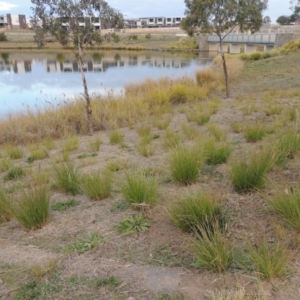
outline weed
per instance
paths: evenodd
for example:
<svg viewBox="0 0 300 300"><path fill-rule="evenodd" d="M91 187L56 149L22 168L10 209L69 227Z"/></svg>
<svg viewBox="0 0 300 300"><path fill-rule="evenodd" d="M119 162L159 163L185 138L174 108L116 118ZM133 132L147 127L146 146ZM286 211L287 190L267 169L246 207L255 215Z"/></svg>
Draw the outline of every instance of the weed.
<svg viewBox="0 0 300 300"><path fill-rule="evenodd" d="M262 139L266 134L266 128L263 126L259 124L254 124L256 125L249 125L244 128L244 137L246 138L247 142L256 142Z"/></svg>
<svg viewBox="0 0 300 300"><path fill-rule="evenodd" d="M234 188L238 192L246 192L250 191L254 189L259 189L264 187L265 183L265 178L266 174L270 169L272 165L272 158L266 152L260 152L262 153L253 154L248 161L243 160L237 161L232 164L231 169L230 175Z"/></svg>
<svg viewBox="0 0 300 300"><path fill-rule="evenodd" d="M110 143L113 144L122 144L124 140L124 134L118 130L114 130L109 133Z"/></svg>
<svg viewBox="0 0 300 300"><path fill-rule="evenodd" d="M219 143L217 144L214 140L210 139L205 143L204 147L204 151L205 159L207 164L215 165L225 163L227 162L232 151L232 149L230 145L226 143Z"/></svg>
<svg viewBox="0 0 300 300"><path fill-rule="evenodd" d="M102 238L98 232L91 232L93 233L89 233L86 237L82 238L78 238L74 244L69 245L65 252L69 253L76 252L76 253L81 254L86 252L94 248L100 244L100 242L105 242L105 239Z"/></svg>
<svg viewBox="0 0 300 300"><path fill-rule="evenodd" d="M12 217L11 207L11 203L9 199L7 197L2 188L0 186L0 224L3 222L9 221Z"/></svg>
<svg viewBox="0 0 300 300"><path fill-rule="evenodd" d="M300 188L295 189L287 190L283 192L279 191L272 197L267 198L268 202L271 207L273 212L282 218L288 225L297 230L300 230Z"/></svg>
<svg viewBox="0 0 300 300"><path fill-rule="evenodd" d="M217 199L213 196L200 191L192 195L188 195L178 202L173 204L170 212L171 218L175 225L185 232L193 232L199 228L204 228L208 232L212 231L217 223L219 229L223 230L225 227L226 219L222 205L218 203Z"/></svg>
<svg viewBox="0 0 300 300"><path fill-rule="evenodd" d="M116 212L122 211L127 209L128 207L129 209L129 204L127 202L123 201L119 201L119 202L114 203L110 209L109 211L113 213Z"/></svg>
<svg viewBox="0 0 300 300"><path fill-rule="evenodd" d="M79 146L79 138L75 135L70 137L64 142L63 147L63 152L71 152L77 150Z"/></svg>
<svg viewBox="0 0 300 300"><path fill-rule="evenodd" d="M213 231L207 232L205 228L199 228L198 231L202 234L196 234L196 239L193 240L192 245L192 250L194 254L196 259L195 263L195 267L202 268L215 272L220 273L228 269L231 265L233 261L233 250L226 238L222 236L221 232L216 226Z"/></svg>
<svg viewBox="0 0 300 300"><path fill-rule="evenodd" d="M100 278L95 281L95 284L97 288L106 287L108 287L111 291L118 287L122 282L115 277L114 276L110 276L108 277Z"/></svg>
<svg viewBox="0 0 300 300"><path fill-rule="evenodd" d="M202 165L204 160L201 149L198 147L192 147L178 146L171 151L170 162L169 160L171 173L174 180L182 184L187 185L191 184L196 181L200 171Z"/></svg>
<svg viewBox="0 0 300 300"><path fill-rule="evenodd" d="M24 153L22 149L16 146L10 145L8 146L6 146L6 151L10 159L19 159L23 157L24 155Z"/></svg>
<svg viewBox="0 0 300 300"><path fill-rule="evenodd" d="M66 163L59 166L54 165L55 177L55 186L59 189L67 193L71 193L73 195L77 195L80 191L80 187L81 179L78 171L77 168L70 163Z"/></svg>
<svg viewBox="0 0 300 300"><path fill-rule="evenodd" d="M95 137L91 140L89 142L89 147L90 151L95 152L99 151L100 149L101 144L101 140L100 136L97 136Z"/></svg>
<svg viewBox="0 0 300 300"><path fill-rule="evenodd" d="M124 184L122 189L123 195L126 201L132 205L138 208L142 205L148 204L152 205L157 202L157 193L158 187L156 179L157 178L146 176L140 172L130 174L126 172L126 180Z"/></svg>
<svg viewBox="0 0 300 300"><path fill-rule="evenodd" d="M86 175L83 179L83 189L86 194L93 200L101 200L106 198L110 196L112 185L112 173L108 172L107 172L103 174L99 173Z"/></svg>
<svg viewBox="0 0 300 300"><path fill-rule="evenodd" d="M12 206L12 214L21 225L27 229L31 230L40 229L48 222L50 214L50 195L49 190L47 186L39 186L32 189L23 192L23 195L16 205Z"/></svg>
<svg viewBox="0 0 300 300"><path fill-rule="evenodd" d="M57 211L63 211L71 207L75 207L79 205L80 203L80 202L75 200L75 199L71 198L73 199L69 199L65 201L59 202L53 205L52 206L52 210Z"/></svg>
<svg viewBox="0 0 300 300"><path fill-rule="evenodd" d="M4 180L15 180L20 178L25 175L25 171L20 167L12 167L7 173L4 177Z"/></svg>
<svg viewBox="0 0 300 300"><path fill-rule="evenodd" d="M117 229L123 233L123 235L128 235L147 231L150 227L150 222L146 220L142 214L141 213L128 217L126 217L118 224Z"/></svg>

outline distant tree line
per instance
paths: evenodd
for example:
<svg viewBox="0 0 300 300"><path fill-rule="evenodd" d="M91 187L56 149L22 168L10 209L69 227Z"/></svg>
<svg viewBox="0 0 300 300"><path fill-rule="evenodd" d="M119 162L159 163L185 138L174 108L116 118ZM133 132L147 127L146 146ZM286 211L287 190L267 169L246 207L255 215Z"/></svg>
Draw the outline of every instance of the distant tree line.
<svg viewBox="0 0 300 300"><path fill-rule="evenodd" d="M283 25L289 25L294 24L300 21L300 0L291 0L290 2L291 6L292 14L288 16L287 15L283 15L279 17L278 18L276 21L278 24Z"/></svg>

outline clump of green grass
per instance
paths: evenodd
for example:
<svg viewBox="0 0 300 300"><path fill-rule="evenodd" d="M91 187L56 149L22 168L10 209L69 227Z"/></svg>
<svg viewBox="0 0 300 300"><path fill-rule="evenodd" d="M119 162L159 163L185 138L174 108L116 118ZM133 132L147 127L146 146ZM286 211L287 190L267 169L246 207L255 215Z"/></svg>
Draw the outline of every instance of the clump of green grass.
<svg viewBox="0 0 300 300"><path fill-rule="evenodd" d="M79 147L79 138L75 135L73 136L72 136L66 139L66 140L63 145L63 152L71 152L77 150Z"/></svg>
<svg viewBox="0 0 300 300"><path fill-rule="evenodd" d="M55 141L53 139L47 138L43 141L43 145L47 151L49 151L55 149L56 145Z"/></svg>
<svg viewBox="0 0 300 300"><path fill-rule="evenodd" d="M110 143L113 144L122 144L124 140L124 134L118 130L114 130L109 133Z"/></svg>
<svg viewBox="0 0 300 300"><path fill-rule="evenodd" d="M232 151L232 147L229 144L225 143L216 143L214 140L210 139L205 143L204 148L204 152L206 163L211 165L215 165L225 163L227 162L230 156Z"/></svg>
<svg viewBox="0 0 300 300"><path fill-rule="evenodd" d="M123 196L127 202L137 208L141 207L143 205L147 204L152 205L156 203L158 199L158 194L157 196L158 189L158 185L155 177L146 176L141 172L137 172L132 174L128 173L126 175L126 179L122 189Z"/></svg>
<svg viewBox="0 0 300 300"><path fill-rule="evenodd" d="M300 189L300 188L283 191L277 191L275 195L267 198L269 204L273 212L282 218L285 222L287 224L291 227L299 231L300 229Z"/></svg>
<svg viewBox="0 0 300 300"><path fill-rule="evenodd" d="M44 185L42 185L23 192L23 194L21 198L16 205L12 206L12 213L16 220L24 227L29 230L33 230L42 228L48 221L50 216L50 195L48 187Z"/></svg>
<svg viewBox="0 0 300 300"><path fill-rule="evenodd" d="M263 110L267 116L270 116L282 114L281 113L283 109L283 106L274 104L271 104L273 105L267 107Z"/></svg>
<svg viewBox="0 0 300 300"><path fill-rule="evenodd" d="M210 114L206 112L196 111L194 111L187 114L187 118L189 122L195 122L199 125L203 125L209 122L210 118Z"/></svg>
<svg viewBox="0 0 300 300"><path fill-rule="evenodd" d="M57 211L63 211L69 208L78 206L80 202L75 200L75 199L71 198L73 199L69 199L65 201L59 202L53 205L52 206L52 210Z"/></svg>
<svg viewBox="0 0 300 300"><path fill-rule="evenodd" d="M230 175L233 186L236 192L248 192L254 189L262 189L265 185L265 177L267 173L270 169L273 163L272 158L266 152L260 152L262 153L253 154L248 161L244 160L238 160L234 162L231 166L231 170Z"/></svg>
<svg viewBox="0 0 300 300"><path fill-rule="evenodd" d="M255 247L250 247L249 252L251 260L258 275L267 280L275 278L279 278L285 276L287 273L287 265L289 257L289 254L282 244L276 243L271 245L266 241L264 241Z"/></svg>
<svg viewBox="0 0 300 300"><path fill-rule="evenodd" d="M165 118L157 120L156 119L153 123L153 125L157 127L157 129L162 130L163 130L167 129L172 119L171 117L165 117Z"/></svg>
<svg viewBox="0 0 300 300"><path fill-rule="evenodd" d="M267 131L265 127L259 124L254 124L256 125L249 125L244 128L244 136L248 143L249 142L256 142L260 140L266 135Z"/></svg>
<svg viewBox="0 0 300 300"><path fill-rule="evenodd" d="M70 163L65 163L63 164L54 166L55 181L55 185L58 189L70 194L75 195L79 193L80 191L81 178L78 171L76 167Z"/></svg>
<svg viewBox="0 0 300 300"><path fill-rule="evenodd" d="M145 136L141 137L136 145L136 148L139 154L145 157L148 157L153 155L155 151L155 149L151 142L152 141L152 137L148 136Z"/></svg>
<svg viewBox="0 0 300 300"><path fill-rule="evenodd" d="M83 159L91 157L93 157L97 156L97 153L90 153L92 154L87 153L84 153L80 154L76 157L79 159Z"/></svg>
<svg viewBox="0 0 300 300"><path fill-rule="evenodd" d="M222 234L220 230L219 231L217 227L212 231L207 232L204 228L199 228L200 234L198 233L192 243L192 250L196 260L194 264L196 267L214 272L219 273L226 271L231 265L233 261L233 249L226 238Z"/></svg>
<svg viewBox="0 0 300 300"><path fill-rule="evenodd" d="M148 125L143 124L139 126L136 129L137 132L140 137L149 136L150 136L151 132L151 127Z"/></svg>
<svg viewBox="0 0 300 300"><path fill-rule="evenodd" d="M27 158L27 162L31 163L35 161L36 160L42 160L48 157L48 156L47 152L43 149L37 148L38 149L33 149L30 154L31 155Z"/></svg>
<svg viewBox="0 0 300 300"><path fill-rule="evenodd" d="M201 191L199 191L191 195L186 196L178 202L173 204L170 211L171 219L177 227L186 232L191 233L195 231L199 228L202 228L209 232L213 230L217 224L219 229L223 230L225 227L226 219L223 206L219 202L217 198Z"/></svg>
<svg viewBox="0 0 300 300"><path fill-rule="evenodd" d="M126 217L119 223L117 227L118 231L121 231L123 235L129 235L141 232L145 232L149 229L151 225L149 221L145 219L143 215L141 213L130 216L131 217Z"/></svg>
<svg viewBox="0 0 300 300"><path fill-rule="evenodd" d="M200 169L204 161L204 156L201 149L198 147L194 147L178 146L171 151L170 159L169 161L171 174L174 180L184 185L189 185L196 181L200 171Z"/></svg>
<svg viewBox="0 0 300 300"><path fill-rule="evenodd" d="M275 164L279 166L283 166L288 158L293 158L295 154L299 153L300 151L300 136L299 134L296 130L292 129L282 133L274 147L273 146L271 150L273 151L275 158Z"/></svg>
<svg viewBox="0 0 300 300"><path fill-rule="evenodd" d="M127 209L128 207L129 209L129 205L128 202L124 201L119 201L115 203L114 203L110 209L109 211L113 213L116 212L122 211Z"/></svg>
<svg viewBox="0 0 300 300"><path fill-rule="evenodd" d="M110 159L107 163L107 169L112 172L117 172L121 170L124 170L128 168L128 164L127 161L124 160L124 161L116 159Z"/></svg>
<svg viewBox="0 0 300 300"><path fill-rule="evenodd" d="M175 104L186 103L188 100L189 92L189 88L185 85L181 83L177 83L173 85L170 92L169 99L170 103Z"/></svg>
<svg viewBox="0 0 300 300"><path fill-rule="evenodd" d="M24 155L23 149L19 147L11 145L7 146L6 145L6 149L7 155L8 155L10 159L19 159L23 157Z"/></svg>
<svg viewBox="0 0 300 300"><path fill-rule="evenodd" d="M7 173L4 177L4 180L15 180L20 178L24 176L25 174L25 170L24 172L23 168L19 167L12 167Z"/></svg>
<svg viewBox="0 0 300 300"><path fill-rule="evenodd" d="M111 191L112 187L112 173L110 172L106 172L104 173L99 173L91 174L84 176L83 181L83 189L86 194L93 200L101 200L106 198L110 196Z"/></svg>
<svg viewBox="0 0 300 300"><path fill-rule="evenodd" d="M217 142L225 142L227 138L227 133L223 130L218 127L214 124L209 124L207 127L210 134L215 138Z"/></svg>
<svg viewBox="0 0 300 300"><path fill-rule="evenodd" d="M100 136L97 136L95 137L91 140L89 142L89 147L90 151L94 152L98 152L100 149L101 144L101 140Z"/></svg>
<svg viewBox="0 0 300 300"><path fill-rule="evenodd" d="M89 233L86 237L80 238L78 238L74 244L69 245L67 249L66 250L67 253L70 253L75 252L79 254L82 254L94 248L100 244L100 243L105 241L106 240L102 238L98 232L91 232L93 233Z"/></svg>
<svg viewBox="0 0 300 300"><path fill-rule="evenodd" d="M11 206L11 202L10 202L1 186L0 189L0 223L8 221L12 218Z"/></svg>
<svg viewBox="0 0 300 300"><path fill-rule="evenodd" d="M179 133L174 131L175 130L167 129L163 138L163 143L165 148L167 149L171 149L179 146L180 142L180 137Z"/></svg>

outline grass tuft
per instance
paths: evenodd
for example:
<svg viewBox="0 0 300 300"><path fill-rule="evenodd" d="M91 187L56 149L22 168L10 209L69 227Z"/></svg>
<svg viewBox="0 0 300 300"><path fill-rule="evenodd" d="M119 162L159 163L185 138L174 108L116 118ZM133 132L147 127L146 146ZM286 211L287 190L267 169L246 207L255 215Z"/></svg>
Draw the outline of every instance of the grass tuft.
<svg viewBox="0 0 300 300"><path fill-rule="evenodd" d="M12 213L15 218L21 225L27 229L32 230L39 229L43 227L48 221L50 216L50 195L48 187L44 185L43 187L42 185L23 192L23 195L16 205L12 206Z"/></svg>
<svg viewBox="0 0 300 300"><path fill-rule="evenodd" d="M265 127L259 124L254 124L256 125L248 125L248 126L244 128L244 136L248 143L249 142L256 142L260 140L265 136L267 132Z"/></svg>
<svg viewBox="0 0 300 300"><path fill-rule="evenodd" d="M110 143L114 145L115 144L122 144L124 140L124 134L118 130L114 130L109 133Z"/></svg>
<svg viewBox="0 0 300 300"><path fill-rule="evenodd" d="M22 149L16 146L10 145L8 146L6 146L6 151L10 159L19 159L23 157L24 155L24 153Z"/></svg>
<svg viewBox="0 0 300 300"><path fill-rule="evenodd" d="M225 163L227 162L230 156L232 151L232 147L229 144L225 143L216 143L214 140L210 139L205 143L204 148L204 152L206 163L210 165L215 165Z"/></svg>
<svg viewBox="0 0 300 300"><path fill-rule="evenodd" d="M101 140L100 136L97 136L95 137L91 140L89 142L89 147L90 151L94 152L98 152L100 149L101 144Z"/></svg>
<svg viewBox="0 0 300 300"><path fill-rule="evenodd" d="M221 231L224 229L226 224L226 219L223 207L214 196L208 194L201 191L199 191L191 195L186 196L178 202L173 204L170 211L171 219L177 227L186 232L190 233L195 231L199 228L204 228L208 233L214 230L216 223Z"/></svg>
<svg viewBox="0 0 300 300"><path fill-rule="evenodd" d="M81 178L77 169L77 168L70 163L65 163L63 164L54 166L55 176L55 185L58 189L70 194L75 195L79 193L80 192L80 188Z"/></svg>
<svg viewBox="0 0 300 300"><path fill-rule="evenodd" d="M189 185L196 181L200 171L202 165L204 160L201 149L198 147L193 146L193 147L178 146L171 151L170 162L170 168L172 176L174 180L184 185Z"/></svg>
<svg viewBox="0 0 300 300"><path fill-rule="evenodd" d="M16 180L24 176L25 175L25 171L20 167L12 167L7 173L4 177L4 180Z"/></svg>
<svg viewBox="0 0 300 300"><path fill-rule="evenodd" d="M157 200L158 185L156 179L153 177L147 176L142 173L138 172L130 174L128 172L126 175L126 180L124 184L122 189L123 195L126 201L132 205L138 208L142 205L147 204L152 205L156 203L158 199Z"/></svg>
<svg viewBox="0 0 300 300"><path fill-rule="evenodd" d="M11 204L10 200L8 199L3 189L0 186L0 223L9 221L12 217Z"/></svg>
<svg viewBox="0 0 300 300"><path fill-rule="evenodd" d="M111 172L107 172L102 174L100 173L91 174L84 176L83 181L83 189L86 194L93 200L101 200L106 198L110 196L111 191L112 187L112 174Z"/></svg>
<svg viewBox="0 0 300 300"><path fill-rule="evenodd" d="M76 199L68 199L68 200L56 203L57 204L52 205L52 210L57 211L63 211L68 209L69 208L78 206L80 202L75 200Z"/></svg>

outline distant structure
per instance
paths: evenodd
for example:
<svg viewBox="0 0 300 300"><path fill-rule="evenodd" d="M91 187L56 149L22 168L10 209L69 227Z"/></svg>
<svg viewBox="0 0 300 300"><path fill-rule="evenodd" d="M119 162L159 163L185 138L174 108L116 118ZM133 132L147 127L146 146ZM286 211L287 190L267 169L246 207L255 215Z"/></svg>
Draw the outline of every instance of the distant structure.
<svg viewBox="0 0 300 300"><path fill-rule="evenodd" d="M17 29L23 29L27 28L26 17L25 15L17 14L8 14L4 15L1 15L0 18L0 28Z"/></svg>
<svg viewBox="0 0 300 300"><path fill-rule="evenodd" d="M126 28L145 28L164 27L179 27L181 22L184 18L182 17L142 17L144 18L139 18L125 19L124 26Z"/></svg>

